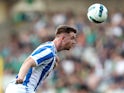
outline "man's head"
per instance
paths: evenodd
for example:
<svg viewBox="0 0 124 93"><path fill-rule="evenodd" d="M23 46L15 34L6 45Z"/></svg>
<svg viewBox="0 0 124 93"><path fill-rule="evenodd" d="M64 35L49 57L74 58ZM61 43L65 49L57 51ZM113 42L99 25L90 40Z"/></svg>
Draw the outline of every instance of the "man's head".
<svg viewBox="0 0 124 93"><path fill-rule="evenodd" d="M76 36L77 30L74 28L70 26L65 25L61 25L63 26L60 26L56 29L55 40L57 40L58 44L57 42L57 50L59 51L64 50L68 50L73 47L76 43Z"/></svg>

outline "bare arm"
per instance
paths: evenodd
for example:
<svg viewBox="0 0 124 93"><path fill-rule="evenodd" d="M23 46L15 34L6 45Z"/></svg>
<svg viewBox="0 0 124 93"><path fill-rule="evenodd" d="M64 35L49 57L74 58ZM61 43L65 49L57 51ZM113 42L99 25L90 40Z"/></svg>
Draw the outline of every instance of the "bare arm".
<svg viewBox="0 0 124 93"><path fill-rule="evenodd" d="M36 64L34 60L30 57L26 59L22 65L18 74L18 77L16 81L17 84L23 83L23 80L27 73L30 68L36 66Z"/></svg>

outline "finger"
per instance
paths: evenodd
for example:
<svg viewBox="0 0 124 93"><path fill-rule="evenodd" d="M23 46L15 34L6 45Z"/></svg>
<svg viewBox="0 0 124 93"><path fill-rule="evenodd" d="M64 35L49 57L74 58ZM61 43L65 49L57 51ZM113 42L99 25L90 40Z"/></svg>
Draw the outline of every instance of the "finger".
<svg viewBox="0 0 124 93"><path fill-rule="evenodd" d="M21 80L16 80L16 84L22 84L24 82Z"/></svg>

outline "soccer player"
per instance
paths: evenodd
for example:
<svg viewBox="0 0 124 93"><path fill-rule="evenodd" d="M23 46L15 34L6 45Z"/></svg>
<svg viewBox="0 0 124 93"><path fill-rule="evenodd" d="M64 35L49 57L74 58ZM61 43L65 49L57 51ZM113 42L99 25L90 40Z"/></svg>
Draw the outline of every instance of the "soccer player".
<svg viewBox="0 0 124 93"><path fill-rule="evenodd" d="M73 47L76 43L76 38L77 30L74 28L70 26L64 25L60 26L56 29L55 37L53 41L49 41L45 43L42 44L34 50L30 56L26 59L22 65L16 78L16 79L9 83L6 89L6 92L4 93L35 93L38 87L42 82L48 75L55 66L55 65L59 59L56 53L63 50L68 50Z"/></svg>

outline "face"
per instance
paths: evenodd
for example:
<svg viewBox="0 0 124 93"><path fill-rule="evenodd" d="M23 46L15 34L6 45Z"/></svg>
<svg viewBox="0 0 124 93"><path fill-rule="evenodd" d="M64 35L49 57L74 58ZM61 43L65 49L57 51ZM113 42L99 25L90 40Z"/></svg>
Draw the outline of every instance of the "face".
<svg viewBox="0 0 124 93"><path fill-rule="evenodd" d="M62 41L62 46L63 50L68 50L72 48L76 43L76 33L72 32L68 34L64 34L64 37Z"/></svg>

